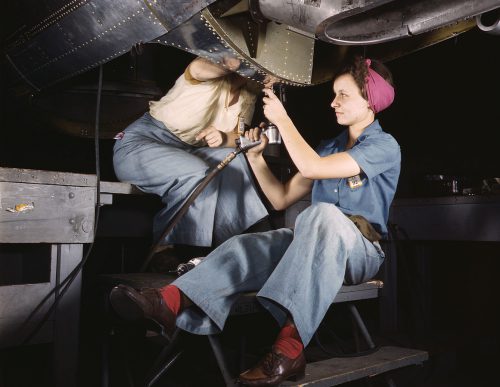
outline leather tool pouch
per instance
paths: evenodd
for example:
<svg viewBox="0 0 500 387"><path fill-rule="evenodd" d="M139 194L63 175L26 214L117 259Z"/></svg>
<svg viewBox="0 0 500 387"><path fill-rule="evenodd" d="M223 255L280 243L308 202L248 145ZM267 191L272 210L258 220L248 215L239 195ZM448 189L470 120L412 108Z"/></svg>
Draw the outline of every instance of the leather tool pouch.
<svg viewBox="0 0 500 387"><path fill-rule="evenodd" d="M382 239L381 235L378 233L367 219L360 215L346 215L356 226L360 231L365 238L372 242L376 242Z"/></svg>

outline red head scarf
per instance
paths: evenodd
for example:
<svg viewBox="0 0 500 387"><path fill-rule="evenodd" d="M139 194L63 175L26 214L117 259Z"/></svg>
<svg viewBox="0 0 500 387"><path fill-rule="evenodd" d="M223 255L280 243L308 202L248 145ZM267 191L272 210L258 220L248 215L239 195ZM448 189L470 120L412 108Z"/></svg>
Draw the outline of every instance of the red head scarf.
<svg viewBox="0 0 500 387"><path fill-rule="evenodd" d="M365 86L370 106L375 114L385 109L392 104L395 94L394 88L380 75L370 67L371 65L371 60L366 58L366 62L368 69L368 77L367 75Z"/></svg>

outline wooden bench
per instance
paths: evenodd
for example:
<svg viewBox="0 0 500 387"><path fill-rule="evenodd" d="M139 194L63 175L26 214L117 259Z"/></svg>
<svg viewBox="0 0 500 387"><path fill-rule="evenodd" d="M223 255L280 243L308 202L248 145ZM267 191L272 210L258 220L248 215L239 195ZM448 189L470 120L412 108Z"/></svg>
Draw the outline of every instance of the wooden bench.
<svg viewBox="0 0 500 387"><path fill-rule="evenodd" d="M53 289L59 287L62 281L81 263L83 256L83 245L93 242L97 196L96 187L97 183L95 175L0 167L0 244L8 245L0 255L8 258L0 262L6 265L3 269L9 272L23 272L22 259L15 258L21 256L22 252L11 252L18 246L31 246L36 253L47 257L39 256L40 260L46 259L48 264L46 278L37 283L17 283L0 285L0 348L20 345L55 301ZM62 387L76 386L76 375L78 360L78 347L81 285L81 273L78 273L68 290L46 322L35 336L30 340L30 344L52 342L54 349L54 366L55 384ZM129 184L113 182L101 182L100 187L100 205L112 204L113 195L137 193L136 189ZM52 293L48 300L21 333L20 326L48 293Z"/></svg>

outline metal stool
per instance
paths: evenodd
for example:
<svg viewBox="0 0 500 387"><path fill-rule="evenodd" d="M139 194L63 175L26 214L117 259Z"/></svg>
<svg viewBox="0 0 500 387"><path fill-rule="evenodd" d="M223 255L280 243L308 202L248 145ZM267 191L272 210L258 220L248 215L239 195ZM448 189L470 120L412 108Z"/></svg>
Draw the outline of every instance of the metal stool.
<svg viewBox="0 0 500 387"><path fill-rule="evenodd" d="M383 286L382 281L371 281L360 285L348 286L342 286L333 303L349 302L348 306L363 337L370 348L375 348L375 345L353 302L360 300L377 298L379 289ZM105 286L104 295L105 309L109 311L109 302L107 298L110 289L119 283L125 284L138 289L146 287L153 288L158 288L166 286L175 280L174 276L155 273L133 273L129 274L102 275L102 282ZM183 353L183 349L176 349L180 336L180 329L177 329L171 341L166 341L164 346L148 373L144 385L149 387L155 384L158 380L175 362ZM220 341L219 335L207 335L209 342L226 385L235 386L234 380L228 367ZM263 309L255 296L256 292L243 293L232 308L231 316L257 313ZM108 330L108 336L103 341L102 387L107 387L109 383L108 362L108 343L110 331ZM240 353L242 358L245 353Z"/></svg>

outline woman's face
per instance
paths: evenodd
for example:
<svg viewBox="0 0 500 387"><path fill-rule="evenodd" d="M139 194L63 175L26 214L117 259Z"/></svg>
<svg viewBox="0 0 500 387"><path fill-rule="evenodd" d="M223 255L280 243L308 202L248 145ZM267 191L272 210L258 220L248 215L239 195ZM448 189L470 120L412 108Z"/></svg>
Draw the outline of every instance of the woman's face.
<svg viewBox="0 0 500 387"><path fill-rule="evenodd" d="M372 114L368 101L363 98L359 89L353 77L349 74L343 74L334 80L333 86L334 96L335 96L330 106L335 110L337 120L340 125L351 126L364 121Z"/></svg>

